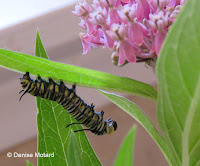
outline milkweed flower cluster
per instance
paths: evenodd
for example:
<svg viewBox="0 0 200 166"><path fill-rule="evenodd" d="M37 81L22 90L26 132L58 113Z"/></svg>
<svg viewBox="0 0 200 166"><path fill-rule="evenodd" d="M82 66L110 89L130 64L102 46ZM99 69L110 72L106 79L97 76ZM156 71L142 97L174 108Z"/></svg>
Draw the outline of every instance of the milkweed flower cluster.
<svg viewBox="0 0 200 166"><path fill-rule="evenodd" d="M106 47L113 50L112 58L117 60L117 65L121 66L127 63L143 62L151 59L155 59L159 54L162 45L168 31L173 22L174 22L184 3L184 0L93 0L93 4L89 5L86 1L79 3L75 6L75 11L73 11L74 14L81 18L80 26L88 32L79 34L82 41L83 49L83 54L86 54L90 51L91 47L97 47L101 46Z"/></svg>

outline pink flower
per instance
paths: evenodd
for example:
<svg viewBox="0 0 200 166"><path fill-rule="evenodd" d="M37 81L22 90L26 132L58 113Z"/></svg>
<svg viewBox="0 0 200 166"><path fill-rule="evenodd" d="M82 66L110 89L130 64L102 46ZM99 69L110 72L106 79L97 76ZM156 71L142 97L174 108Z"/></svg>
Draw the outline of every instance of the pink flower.
<svg viewBox="0 0 200 166"><path fill-rule="evenodd" d="M136 61L136 55L138 51L137 47L132 44L130 40L128 40L128 31L124 24L119 25L117 24L113 24L112 28L111 26L111 31L107 31L107 34L114 40L115 40L118 46L117 46L119 50L119 60L118 65L120 66L124 64L126 60L131 63L135 63Z"/></svg>
<svg viewBox="0 0 200 166"><path fill-rule="evenodd" d="M75 11L73 11L71 12L80 17L86 17L90 14L89 13L93 11L93 10L89 4L85 1L81 3L78 3L75 7Z"/></svg>
<svg viewBox="0 0 200 166"><path fill-rule="evenodd" d="M141 26L137 21L137 8L136 4L132 4L131 7L128 3L127 5L124 5L121 11L118 12L120 17L123 22L128 24L128 29L129 37L131 41L131 42L135 43L139 46L141 46L143 42L143 27L145 30L144 26Z"/></svg>
<svg viewBox="0 0 200 166"><path fill-rule="evenodd" d="M85 1L82 3L78 3L75 7L75 11L72 11L72 13L76 15L82 19L85 23L86 26L88 30L88 33L92 33L94 31L94 27L91 23L91 22L88 21L89 17L89 12L90 14L93 10L91 6Z"/></svg>
<svg viewBox="0 0 200 166"><path fill-rule="evenodd" d="M113 57L118 57L118 65L121 66L127 63L143 62L154 58L159 55L161 49L164 41L171 25L172 25L180 11L185 1L183 0L93 0L93 4L90 5L85 1L76 5L73 13L78 16L81 20L80 26L87 32L85 33L81 33L80 36L82 41L83 49L83 54L87 54L91 49L91 47L97 47L102 46L114 50Z"/></svg>
<svg viewBox="0 0 200 166"><path fill-rule="evenodd" d="M152 47L150 51L151 53L155 51L156 51L157 55L159 55L160 50L166 36L168 23L169 23L169 15L167 12L165 15L163 11L159 11L159 12L152 14L150 14L150 18L149 23L150 26L153 30L155 36L154 41Z"/></svg>
<svg viewBox="0 0 200 166"><path fill-rule="evenodd" d="M105 40L106 45L110 48L112 48L114 44L114 41L111 39L110 38L107 34L106 31L109 30L110 26L109 28L108 14L106 8L103 8L103 9L99 7L98 9L99 10L90 14L91 18L90 20L93 24L98 25L100 25L102 29L103 37Z"/></svg>
<svg viewBox="0 0 200 166"><path fill-rule="evenodd" d="M92 45L92 47L104 46L103 40L101 39L100 35L102 34L101 31L97 31L96 36L82 33L80 33L80 37L82 41L83 50L83 54L87 54L90 50Z"/></svg>

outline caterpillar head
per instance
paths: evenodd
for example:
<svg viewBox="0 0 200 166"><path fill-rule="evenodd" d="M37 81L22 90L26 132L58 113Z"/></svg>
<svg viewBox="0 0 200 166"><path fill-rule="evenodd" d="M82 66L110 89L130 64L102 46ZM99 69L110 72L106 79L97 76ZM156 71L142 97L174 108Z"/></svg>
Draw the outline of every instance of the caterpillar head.
<svg viewBox="0 0 200 166"><path fill-rule="evenodd" d="M115 132L117 129L117 123L118 122L114 121L113 120L112 124Z"/></svg>
<svg viewBox="0 0 200 166"><path fill-rule="evenodd" d="M109 119L106 121L108 122L107 127L107 134L111 134L115 131L117 130L117 122Z"/></svg>

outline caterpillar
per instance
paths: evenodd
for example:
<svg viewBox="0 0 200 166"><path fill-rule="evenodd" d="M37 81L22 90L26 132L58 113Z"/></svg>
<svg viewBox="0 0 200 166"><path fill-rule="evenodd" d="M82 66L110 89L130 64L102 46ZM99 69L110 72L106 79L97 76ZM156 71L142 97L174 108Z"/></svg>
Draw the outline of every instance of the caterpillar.
<svg viewBox="0 0 200 166"><path fill-rule="evenodd" d="M43 80L38 74L38 76L36 80L31 79L28 71L20 78L20 82L21 84L23 89L18 93L24 92L21 96L19 100L19 102L26 93L30 93L31 95L36 96L53 101L55 101L63 107L72 116L79 122L77 123L72 123L66 126L67 127L74 124L82 124L87 128L85 129L73 131L76 132L86 130L88 130L97 135L99 135L112 134L117 128L117 123L109 118L106 120L103 119L104 111L98 112L94 111L94 107L93 102L91 105L87 105L76 93L76 84L73 84L71 89L65 86L65 84L61 80L59 84L54 82L53 79L49 78L48 81Z"/></svg>

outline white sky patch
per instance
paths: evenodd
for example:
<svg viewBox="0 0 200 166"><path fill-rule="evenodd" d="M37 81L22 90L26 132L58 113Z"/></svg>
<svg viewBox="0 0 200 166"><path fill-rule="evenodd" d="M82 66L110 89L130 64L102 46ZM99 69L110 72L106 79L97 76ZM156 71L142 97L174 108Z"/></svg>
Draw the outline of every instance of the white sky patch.
<svg viewBox="0 0 200 166"><path fill-rule="evenodd" d="M0 0L0 29L2 29L12 25L29 19L51 11L68 5L72 4L80 0L4 0Z"/></svg>

